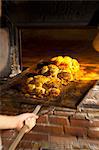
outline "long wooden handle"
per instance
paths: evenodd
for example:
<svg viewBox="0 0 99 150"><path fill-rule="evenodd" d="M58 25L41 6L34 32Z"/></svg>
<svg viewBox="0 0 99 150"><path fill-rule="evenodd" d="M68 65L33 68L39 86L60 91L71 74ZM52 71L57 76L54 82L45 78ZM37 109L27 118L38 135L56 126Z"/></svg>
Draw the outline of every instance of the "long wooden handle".
<svg viewBox="0 0 99 150"><path fill-rule="evenodd" d="M11 145L8 150L15 150L15 149L22 138L24 136L25 132L28 128L25 124L22 129L21 129L19 133L12 144ZM41 107L41 105L37 105L37 106L33 112L35 114L37 114L39 111Z"/></svg>

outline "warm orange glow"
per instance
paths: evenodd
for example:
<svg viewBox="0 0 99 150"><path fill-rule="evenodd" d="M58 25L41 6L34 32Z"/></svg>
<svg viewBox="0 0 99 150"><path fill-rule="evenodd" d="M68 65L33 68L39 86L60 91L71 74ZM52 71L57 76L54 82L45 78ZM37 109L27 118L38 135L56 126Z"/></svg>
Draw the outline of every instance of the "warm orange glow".
<svg viewBox="0 0 99 150"><path fill-rule="evenodd" d="M95 50L99 52L99 33L98 33L93 42L93 46Z"/></svg>
<svg viewBox="0 0 99 150"><path fill-rule="evenodd" d="M89 82L92 80L98 80L99 78L99 65L97 64L79 64L77 60L72 58L68 56L62 57L64 56L57 56L59 57L55 57L50 60L50 64L41 67L43 68L37 68L37 75L36 75L32 77L32 76L28 78L27 79L23 85L22 90L26 97L30 97L31 96L34 98L38 97L41 98L49 96L53 97L57 97L60 93L62 91L62 87L67 86L68 88L69 83L75 82L76 81L78 82L82 80L83 81L88 83Z"/></svg>
<svg viewBox="0 0 99 150"><path fill-rule="evenodd" d="M72 58L68 56L63 57L61 56L57 56L59 57L55 57L51 59L52 63L53 61L55 65L56 64L60 69L64 69L65 71L69 71L73 76L72 80L76 80L74 79L79 80L99 80L99 64L91 64L85 63L87 64L83 64L77 63L79 62L75 59L72 59Z"/></svg>
<svg viewBox="0 0 99 150"><path fill-rule="evenodd" d="M68 56L63 57L61 56L57 56L59 57L55 57L51 59L51 62L59 68L59 72L65 72L69 73L71 77L70 80L70 81L77 80L79 77L80 74L81 76L80 65L77 60L72 58Z"/></svg>
<svg viewBox="0 0 99 150"><path fill-rule="evenodd" d="M99 64L81 64L81 70L83 73L83 77L82 75L81 80L99 80Z"/></svg>

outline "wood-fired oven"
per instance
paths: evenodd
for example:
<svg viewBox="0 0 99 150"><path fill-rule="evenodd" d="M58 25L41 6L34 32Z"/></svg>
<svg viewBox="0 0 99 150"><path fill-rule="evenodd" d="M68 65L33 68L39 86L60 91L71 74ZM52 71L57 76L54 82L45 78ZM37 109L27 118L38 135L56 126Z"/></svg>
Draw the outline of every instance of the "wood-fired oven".
<svg viewBox="0 0 99 150"><path fill-rule="evenodd" d="M98 15L99 9L99 5L98 1L27 1L19 1L5 0L1 2L1 13L0 18L1 24L0 33L1 43L0 48L1 52L0 71L1 94L0 99L0 110L1 114L14 115L25 112L32 112L36 105L41 104L42 107L39 113L40 116L34 129L24 136L17 147L17 149L32 149L43 150L45 149L54 150L58 149L63 150L72 149L70 150L79 149L87 149L98 150L99 144L99 52L95 50L92 44L95 38L99 31L98 30L99 20ZM65 85L64 88L65 89L58 98L54 98L51 102L48 98L40 97L32 98L28 96L26 98L25 94L21 93L20 86L27 78L37 76L37 69L42 66L48 65L52 57L57 57L60 56L64 57L68 56L75 59L79 62L81 71L85 73L80 80L72 81ZM15 138L18 132L11 130L8 131L2 131L3 146L5 150L9 147Z"/></svg>

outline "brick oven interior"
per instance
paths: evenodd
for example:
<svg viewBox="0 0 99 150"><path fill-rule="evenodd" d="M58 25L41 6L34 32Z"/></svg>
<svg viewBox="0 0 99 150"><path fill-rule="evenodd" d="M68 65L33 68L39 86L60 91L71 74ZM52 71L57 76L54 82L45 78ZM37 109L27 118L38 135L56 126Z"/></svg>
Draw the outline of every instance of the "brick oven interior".
<svg viewBox="0 0 99 150"><path fill-rule="evenodd" d="M99 8L99 3L96 1L54 1L19 1L5 0L1 2L1 8L2 12L0 16L1 26L0 30L2 37L3 44L2 49L6 49L7 54L8 56L7 60L6 67L0 70L1 75L0 76L1 89L0 102L0 113L4 115L15 115L26 112L32 112L39 102L35 101L34 102L29 98L25 98L18 93L18 91L16 95L14 88L14 93L12 86L15 86L20 79L24 78L24 74L27 73L27 69L33 67L39 63L49 61L52 57L61 56L68 56L77 59L82 69L86 70L87 74L83 79L83 82L88 84L83 89L85 91L81 97L75 100L73 96L69 97L68 103L62 105L55 103L49 103L44 105L44 100L41 101L42 107L39 113L39 118L35 127L28 133L24 136L18 145L16 149L19 150L23 149L28 150L70 150L68 149L75 150L77 149L82 150L99 150L99 54L98 50L94 48L93 42L95 38L99 32L99 20L98 16ZM5 130L1 132L2 143L4 150L7 150L16 137L18 133L14 130ZM1 69L6 61L5 62L2 58ZM78 84L81 85L82 81ZM68 91L71 93L73 91ZM2 56L6 54L2 54Z"/></svg>

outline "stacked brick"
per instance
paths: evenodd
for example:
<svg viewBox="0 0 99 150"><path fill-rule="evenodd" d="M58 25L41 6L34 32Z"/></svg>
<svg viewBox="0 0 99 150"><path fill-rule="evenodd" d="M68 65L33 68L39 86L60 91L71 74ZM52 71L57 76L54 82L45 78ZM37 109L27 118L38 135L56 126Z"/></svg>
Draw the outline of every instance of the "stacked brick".
<svg viewBox="0 0 99 150"><path fill-rule="evenodd" d="M57 147L65 147L66 149L66 142L68 146L67 147L72 144L72 149L73 149L78 146L78 149L81 145L82 147L84 146L88 148L88 147L90 144L96 146L96 149L99 145L99 112L78 112L74 110L70 109L65 109L61 110L57 108L54 108L56 109L52 112L47 113L49 114L41 115L37 121L37 125L34 127L32 131L25 135L21 141L18 146L18 149L32 149L35 144L36 143L39 148L39 146L43 147L44 145L48 145L46 146L51 149L54 147L54 149L53 150ZM17 131L12 130L2 131L2 136L4 148L7 149L9 146L13 141L17 134ZM62 139L64 139L63 142L64 140L66 141L62 143ZM43 110L42 109L42 114L43 114ZM86 142L87 140L87 144ZM58 145L57 143L58 141Z"/></svg>
<svg viewBox="0 0 99 150"><path fill-rule="evenodd" d="M17 150L40 150L46 149L51 150L78 150L76 149L83 150L99 150L99 109L95 109L98 107L98 104L96 108L84 108L82 103L79 106L82 108L80 109L60 108L56 107L48 108L49 107L42 108L39 114L39 118L38 118L36 126L28 133L26 134L20 142L17 148ZM5 98L5 101L2 101L1 106L1 113L3 114L14 115L25 112L31 112L33 111L33 107L32 105L20 104L16 102L12 106L12 102L8 102ZM3 145L4 150L8 150L8 148L14 140L17 135L17 131L13 130L5 130L7 131L2 131L2 135ZM97 89L96 86L99 85L99 84L96 83L96 84L95 89ZM99 99L95 99L95 101L99 101ZM93 92L97 90L92 89ZM92 95L90 94L88 93L88 95ZM91 105L88 106L92 106L92 103Z"/></svg>

